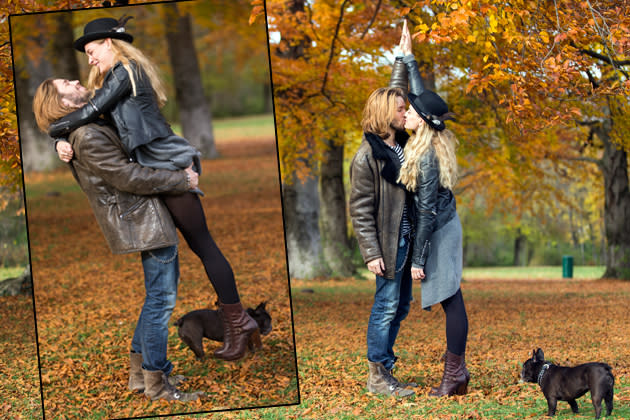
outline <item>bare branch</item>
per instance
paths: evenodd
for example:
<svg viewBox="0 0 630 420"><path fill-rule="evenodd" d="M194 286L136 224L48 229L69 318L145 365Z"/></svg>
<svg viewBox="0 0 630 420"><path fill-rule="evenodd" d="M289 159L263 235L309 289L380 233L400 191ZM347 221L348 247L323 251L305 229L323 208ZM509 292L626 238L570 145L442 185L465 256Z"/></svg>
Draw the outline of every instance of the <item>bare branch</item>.
<svg viewBox="0 0 630 420"><path fill-rule="evenodd" d="M334 56L335 52L335 44L338 37L341 24L343 20L345 8L349 0L344 0L341 6L340 11L340 15L338 21L336 25L335 30L330 49L330 54L329 59L327 64L321 89L321 93L328 99L331 100L325 92L327 82L330 70Z"/></svg>
<svg viewBox="0 0 630 420"><path fill-rule="evenodd" d="M376 6L376 8L373 15L368 23L368 24L364 31L360 37L360 39L363 39L373 24L377 16L381 6L383 0L379 0Z"/></svg>

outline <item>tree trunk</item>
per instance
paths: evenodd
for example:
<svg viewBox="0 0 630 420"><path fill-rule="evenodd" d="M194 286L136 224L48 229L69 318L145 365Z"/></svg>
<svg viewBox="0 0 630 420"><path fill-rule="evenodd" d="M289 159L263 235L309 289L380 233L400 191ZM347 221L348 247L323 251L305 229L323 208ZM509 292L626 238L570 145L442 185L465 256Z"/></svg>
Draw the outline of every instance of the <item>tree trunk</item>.
<svg viewBox="0 0 630 420"><path fill-rule="evenodd" d="M630 193L627 166L628 159L626 151L620 148L611 141L610 134L612 127L612 120L608 119L594 130L604 144L604 151L600 166L604 176L605 198L604 216L605 234L607 242L606 257L606 270L604 274L604 278L616 278L630 280L630 222Z"/></svg>
<svg viewBox="0 0 630 420"><path fill-rule="evenodd" d="M181 126L184 137L202 153L203 158L210 159L218 157L214 139L211 112L204 91L196 53L192 31L190 14L180 15L176 4L167 4L166 22L167 28L166 34L169 56L172 69Z"/></svg>
<svg viewBox="0 0 630 420"><path fill-rule="evenodd" d="M72 47L73 38L71 17L69 13L57 13L54 24L56 28L55 36L51 37L49 32L51 28L43 21L37 21L38 28L34 28L32 36L38 44L43 46L50 42L50 51L44 50L49 56L40 56L38 61L33 60L23 51L19 52L24 56L26 68L25 73L16 68L16 86L17 110L19 117L23 170L27 172L34 170L45 170L53 168L62 164L52 146L51 140L46 134L41 132L36 125L34 115L31 108L34 95L37 88L45 79L51 77L66 78L72 80L79 79L79 72L75 51ZM15 47L23 49L24 45Z"/></svg>
<svg viewBox="0 0 630 420"><path fill-rule="evenodd" d="M513 266L526 266L525 255L526 257L525 249L527 241L527 237L523 233L519 227L516 232L516 237L514 243L514 257Z"/></svg>
<svg viewBox="0 0 630 420"><path fill-rule="evenodd" d="M310 177L303 182L293 175L291 183L283 183L284 222L286 235L287 255L289 263L289 273L292 278L310 278L329 274L328 270L324 267L320 235L318 223L319 213L318 180L314 177Z"/></svg>
<svg viewBox="0 0 630 420"><path fill-rule="evenodd" d="M290 276L296 278L310 278L329 274L329 270L325 267L319 227L319 213L320 205L318 193L318 179L311 167L309 178L303 181L299 179L295 173L289 174L289 180L283 184L283 199L286 242ZM304 55L304 51L309 48L310 42L307 36L295 37L297 38L284 37L280 43L275 47L274 54L290 60L300 60ZM290 0L284 3L285 12L294 16L299 20L297 16L305 11L304 0ZM282 92L276 94L276 99L281 99ZM291 93L296 95L300 94L299 90Z"/></svg>
<svg viewBox="0 0 630 420"><path fill-rule="evenodd" d="M319 192L321 201L320 225L324 258L334 275L345 277L352 275L353 270L350 244L347 233L347 223L345 194L343 180L343 162L344 146L331 144L324 154L324 158L320 168Z"/></svg>

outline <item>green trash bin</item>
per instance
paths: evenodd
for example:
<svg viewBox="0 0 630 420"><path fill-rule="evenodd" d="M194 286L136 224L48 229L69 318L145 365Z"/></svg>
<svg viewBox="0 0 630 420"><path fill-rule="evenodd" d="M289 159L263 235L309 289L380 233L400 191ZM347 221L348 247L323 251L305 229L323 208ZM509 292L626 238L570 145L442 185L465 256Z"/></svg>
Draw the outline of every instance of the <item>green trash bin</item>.
<svg viewBox="0 0 630 420"><path fill-rule="evenodd" d="M573 258L574 257L566 255L562 257L562 266L563 278L572 278L573 276Z"/></svg>

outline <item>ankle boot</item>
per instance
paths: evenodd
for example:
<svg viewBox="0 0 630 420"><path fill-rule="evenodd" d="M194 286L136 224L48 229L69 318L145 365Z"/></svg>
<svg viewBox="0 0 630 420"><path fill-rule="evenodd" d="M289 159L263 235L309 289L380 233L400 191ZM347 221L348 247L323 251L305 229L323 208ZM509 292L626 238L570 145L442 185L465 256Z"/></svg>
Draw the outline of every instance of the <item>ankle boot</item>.
<svg viewBox="0 0 630 420"><path fill-rule="evenodd" d="M367 384L367 390L370 392L389 396L406 397L416 394L413 390L404 387L391 375L391 371L385 368L382 363L368 361L369 373Z"/></svg>
<svg viewBox="0 0 630 420"><path fill-rule="evenodd" d="M180 401L185 402L199 399L203 394L203 392L199 392L185 393L176 388L169 380L169 376L165 375L161 370L153 371L142 369L145 387L144 394L152 400L163 399L167 401Z"/></svg>
<svg viewBox="0 0 630 420"><path fill-rule="evenodd" d="M138 393L143 393L145 389L144 377L143 373L142 364L143 359L141 353L130 351L129 379L128 386L129 389ZM169 375L168 380L171 385L176 387L188 379L182 375Z"/></svg>
<svg viewBox="0 0 630 420"><path fill-rule="evenodd" d="M248 348L248 341L250 345L259 349L262 345L260 339L259 329L256 321L249 316L244 310L240 302L233 304L220 304L220 308L222 313L224 330L224 346L214 352L215 357L228 361L240 359L244 356Z"/></svg>
<svg viewBox="0 0 630 420"><path fill-rule="evenodd" d="M432 389L429 395L436 397L458 395L465 395L467 391L467 386L470 380L470 376L465 364L465 354L459 356L451 352L447 351L445 357L444 373L439 387Z"/></svg>
<svg viewBox="0 0 630 420"><path fill-rule="evenodd" d="M131 351L129 361L129 375L128 388L132 391L140 393L144 392L144 379L142 371L142 360L143 362L142 354Z"/></svg>

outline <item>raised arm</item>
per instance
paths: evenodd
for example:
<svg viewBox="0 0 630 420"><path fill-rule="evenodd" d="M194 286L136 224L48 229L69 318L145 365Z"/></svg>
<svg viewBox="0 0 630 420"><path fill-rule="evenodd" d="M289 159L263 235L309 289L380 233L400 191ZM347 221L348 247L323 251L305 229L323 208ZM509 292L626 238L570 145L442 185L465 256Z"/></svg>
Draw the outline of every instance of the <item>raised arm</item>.
<svg viewBox="0 0 630 420"><path fill-rule="evenodd" d="M131 94L132 88L131 81L128 73L121 63L117 63L112 69L105 79L101 88L96 90L94 96L89 100L87 104L75 111L68 114L50 125L48 133L52 138L66 137L73 131L79 127L94 121L102 114L107 112L113 108L117 102L126 96Z"/></svg>
<svg viewBox="0 0 630 420"><path fill-rule="evenodd" d="M400 87L406 92L408 91L416 95L420 95L425 89L418 67L417 61L416 61L412 51L412 39L405 18L404 22L399 47L404 57L396 57L393 68L392 75L390 82L390 87Z"/></svg>

